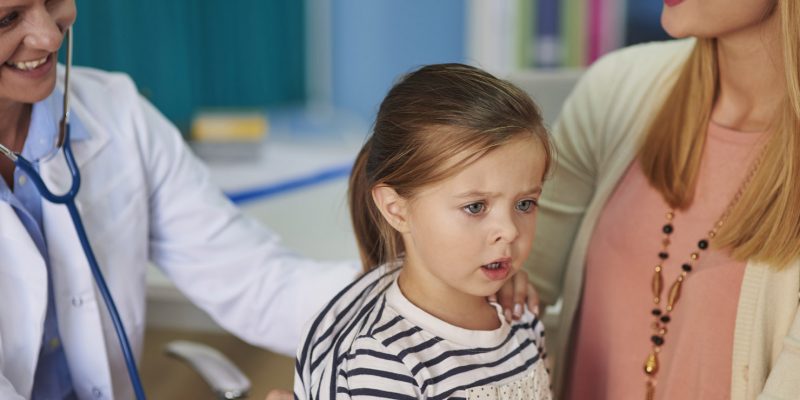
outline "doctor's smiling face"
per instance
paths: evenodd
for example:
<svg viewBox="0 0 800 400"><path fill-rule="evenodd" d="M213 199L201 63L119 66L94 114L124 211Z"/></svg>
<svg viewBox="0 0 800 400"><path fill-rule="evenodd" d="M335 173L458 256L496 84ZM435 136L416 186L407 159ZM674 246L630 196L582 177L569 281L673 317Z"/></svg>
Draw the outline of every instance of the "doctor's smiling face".
<svg viewBox="0 0 800 400"><path fill-rule="evenodd" d="M64 39L66 28L72 25L76 17L76 8L73 0L0 0L0 64L0 101L16 103L34 103L47 97L53 90L56 78L57 53Z"/></svg>

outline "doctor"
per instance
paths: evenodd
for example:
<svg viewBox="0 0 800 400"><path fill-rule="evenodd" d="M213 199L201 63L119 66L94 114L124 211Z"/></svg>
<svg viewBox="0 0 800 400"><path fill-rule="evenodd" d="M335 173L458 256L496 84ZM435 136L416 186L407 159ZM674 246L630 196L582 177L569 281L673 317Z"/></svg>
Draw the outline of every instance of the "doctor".
<svg viewBox="0 0 800 400"><path fill-rule="evenodd" d="M349 264L324 264L301 259L282 248L276 235L243 216L211 183L206 169L188 152L177 130L137 93L135 85L125 76L78 68L72 71L71 99L72 147L84 180L76 202L136 355L141 353L145 318L146 267L149 260L160 267L187 296L223 326L249 342L291 355L304 322L327 299L357 275L357 267ZM103 302L100 298L66 208L43 200L25 174L3 157L0 161L0 307L0 399L131 398L131 389L119 345ZM41 158L51 152L63 103L55 59L66 28L73 23L77 14L73 0L1 0L0 13L0 142L38 164L37 168L50 189L62 194L72 181L61 152L50 160Z"/></svg>
<svg viewBox="0 0 800 400"><path fill-rule="evenodd" d="M242 215L210 181L208 171L187 149L177 129L140 95L128 76L87 69L74 69L71 74L71 144L83 179L76 203L135 353L141 353L145 319L146 266L149 261L159 266L184 294L226 328L248 342L292 356L303 325L320 306L355 277L359 270L356 263L322 263L304 259L284 249L275 234ZM66 208L43 199L24 173L4 158L0 158L0 327L0 399L69 399L132 398L132 389L111 321L100 297ZM33 162L51 191L62 194L72 182L62 151L51 157L62 109L63 86L55 59L66 29L76 20L74 0L0 0L0 142ZM501 291L501 303L524 302L528 279L523 273ZM531 308L539 300L529 296Z"/></svg>

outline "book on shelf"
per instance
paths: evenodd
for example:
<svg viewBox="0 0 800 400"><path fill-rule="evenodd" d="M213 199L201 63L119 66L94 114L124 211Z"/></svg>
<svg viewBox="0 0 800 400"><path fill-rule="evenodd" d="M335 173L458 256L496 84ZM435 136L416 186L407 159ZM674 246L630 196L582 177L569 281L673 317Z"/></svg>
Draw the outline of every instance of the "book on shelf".
<svg viewBox="0 0 800 400"><path fill-rule="evenodd" d="M514 25L517 32L514 36L517 43L514 63L518 69L533 68L577 68L587 66L606 53L625 46L644 41L668 39L660 26L661 3L624 0L516 0L516 17L507 22Z"/></svg>

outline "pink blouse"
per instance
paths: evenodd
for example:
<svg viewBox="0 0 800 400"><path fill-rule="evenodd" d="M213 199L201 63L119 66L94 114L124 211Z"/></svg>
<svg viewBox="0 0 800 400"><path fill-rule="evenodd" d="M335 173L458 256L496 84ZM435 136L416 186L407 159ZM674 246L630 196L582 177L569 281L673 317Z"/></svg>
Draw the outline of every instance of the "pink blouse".
<svg viewBox="0 0 800 400"><path fill-rule="evenodd" d="M573 338L573 347L567 379L566 399L644 399L646 377L643 371L644 362L651 349L653 303L650 284L661 247L662 231L668 206L661 196L649 185L636 159L630 166L600 215L588 249L583 295ZM738 297L746 262L732 260L727 251L709 249L702 252L683 285L681 296L672 314L659 358L660 368L657 376L656 399L726 399L730 397L732 344ZM663 310L667 291L700 239L704 238L738 190L767 135L761 133L745 133L731 130L712 123L709 128L694 202L687 211L677 211L672 224L674 229L663 271L664 287L661 304Z"/></svg>

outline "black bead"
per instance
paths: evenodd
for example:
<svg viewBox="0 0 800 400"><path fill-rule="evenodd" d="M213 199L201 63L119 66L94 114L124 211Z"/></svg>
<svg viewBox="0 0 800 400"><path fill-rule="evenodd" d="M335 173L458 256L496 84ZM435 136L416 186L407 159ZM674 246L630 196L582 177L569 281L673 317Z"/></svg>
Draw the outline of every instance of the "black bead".
<svg viewBox="0 0 800 400"><path fill-rule="evenodd" d="M690 264L686 263L682 265L682 269L687 272L691 272L692 270L692 266Z"/></svg>
<svg viewBox="0 0 800 400"><path fill-rule="evenodd" d="M656 335L652 335L654 336L651 336L651 340L656 346L660 346L664 344L664 339L660 336Z"/></svg>
<svg viewBox="0 0 800 400"><path fill-rule="evenodd" d="M668 323L672 320L671 319L668 315L663 315L665 316L661 316L660 321L664 323Z"/></svg>
<svg viewBox="0 0 800 400"><path fill-rule="evenodd" d="M670 224L665 224L662 229L662 231L666 234L671 234L673 231L673 226Z"/></svg>
<svg viewBox="0 0 800 400"><path fill-rule="evenodd" d="M660 259L665 260L668 258L668 253L666 252L659 252L658 256L659 256Z"/></svg>
<svg viewBox="0 0 800 400"><path fill-rule="evenodd" d="M698 242L698 247L703 250L707 249L709 244L707 240L703 239Z"/></svg>
<svg viewBox="0 0 800 400"><path fill-rule="evenodd" d="M652 315L656 316L660 316L662 312L660 309L656 308L655 307L652 311Z"/></svg>

